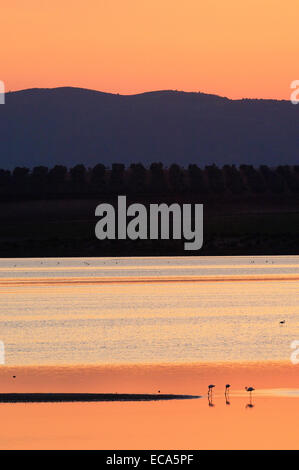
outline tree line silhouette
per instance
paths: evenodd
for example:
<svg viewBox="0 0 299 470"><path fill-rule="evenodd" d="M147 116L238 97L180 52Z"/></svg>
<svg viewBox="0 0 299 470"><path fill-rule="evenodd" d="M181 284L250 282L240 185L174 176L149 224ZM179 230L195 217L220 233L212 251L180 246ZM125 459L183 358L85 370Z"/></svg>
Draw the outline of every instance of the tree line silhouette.
<svg viewBox="0 0 299 470"><path fill-rule="evenodd" d="M265 194L288 195L299 194L299 165L294 166L282 165L272 168L265 165L256 168L251 165L224 165L221 169L214 164L201 168L195 164L191 164L185 169L174 163L169 167L164 167L162 163L152 163L147 169L142 163L132 163L127 169L124 164L114 163L109 169L100 163L93 168L86 168L83 164L79 164L69 169L62 165L56 165L50 169L45 166L36 166L31 170L25 167L17 167L12 171L0 169L0 200L20 199L87 198L104 195L111 196L123 194L132 195L190 195L212 196L218 198L228 195L235 196Z"/></svg>

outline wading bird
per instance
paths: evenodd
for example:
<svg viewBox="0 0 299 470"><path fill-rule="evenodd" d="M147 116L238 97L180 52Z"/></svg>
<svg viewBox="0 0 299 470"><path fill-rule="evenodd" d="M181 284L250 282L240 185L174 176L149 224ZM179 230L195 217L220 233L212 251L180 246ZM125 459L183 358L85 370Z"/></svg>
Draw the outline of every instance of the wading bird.
<svg viewBox="0 0 299 470"><path fill-rule="evenodd" d="M256 389L252 387L245 387L245 390L250 393L250 398L252 396L252 392Z"/></svg>
<svg viewBox="0 0 299 470"><path fill-rule="evenodd" d="M254 406L252 402L252 393L255 389L252 387L245 387L245 389L248 393L249 391L250 397L249 402L246 406L246 408L253 408Z"/></svg>

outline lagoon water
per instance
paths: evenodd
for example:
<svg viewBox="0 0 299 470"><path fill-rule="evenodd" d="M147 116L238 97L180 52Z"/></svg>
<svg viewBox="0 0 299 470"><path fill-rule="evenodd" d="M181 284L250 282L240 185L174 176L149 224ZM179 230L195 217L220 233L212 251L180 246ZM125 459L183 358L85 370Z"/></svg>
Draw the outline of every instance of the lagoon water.
<svg viewBox="0 0 299 470"><path fill-rule="evenodd" d="M299 340L299 257L293 256L246 257L119 258L0 259L0 338L5 344L6 362L8 366L28 365L139 364L181 363L290 360L292 341ZM282 326L280 320L286 320Z"/></svg>
<svg viewBox="0 0 299 470"><path fill-rule="evenodd" d="M0 259L0 338L5 344L6 364L0 366L0 393L120 393L181 394L200 395L200 399L144 402L62 403L0 403L1 418L5 425L0 428L0 449L268 449L298 449L299 385L298 367L291 360L291 343L299 338L299 257L278 256L274 257L227 257L60 259ZM206 395L209 383L216 384L212 399ZM244 386L252 386L256 389L251 399ZM224 393L226 383L231 384L229 398Z"/></svg>

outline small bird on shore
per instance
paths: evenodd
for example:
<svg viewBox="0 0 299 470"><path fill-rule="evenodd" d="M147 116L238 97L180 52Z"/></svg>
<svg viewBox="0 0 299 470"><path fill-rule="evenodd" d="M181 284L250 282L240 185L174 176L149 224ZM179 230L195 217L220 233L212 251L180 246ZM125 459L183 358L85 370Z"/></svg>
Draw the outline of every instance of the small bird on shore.
<svg viewBox="0 0 299 470"><path fill-rule="evenodd" d="M229 390L231 386L230 384L226 384L225 387L225 394L228 394L229 392Z"/></svg>
<svg viewBox="0 0 299 470"><path fill-rule="evenodd" d="M281 320L283 321L280 321L280 324L285 324L285 320Z"/></svg>
<svg viewBox="0 0 299 470"><path fill-rule="evenodd" d="M213 388L216 386L214 384L210 384L208 387L208 395L212 394Z"/></svg>

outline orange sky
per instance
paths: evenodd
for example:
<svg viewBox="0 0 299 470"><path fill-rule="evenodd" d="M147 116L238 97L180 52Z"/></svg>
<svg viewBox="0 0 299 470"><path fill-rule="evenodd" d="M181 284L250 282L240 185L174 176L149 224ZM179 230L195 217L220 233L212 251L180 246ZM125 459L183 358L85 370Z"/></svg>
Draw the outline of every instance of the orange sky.
<svg viewBox="0 0 299 470"><path fill-rule="evenodd" d="M129 94L158 89L176 89L190 91L200 91L234 97L290 98L290 82L299 78L298 61L299 30L298 26L299 0L86 0L8 0L1 5L0 28L1 45L0 52L0 80L5 81L6 91L34 87L77 86L112 92Z"/></svg>

